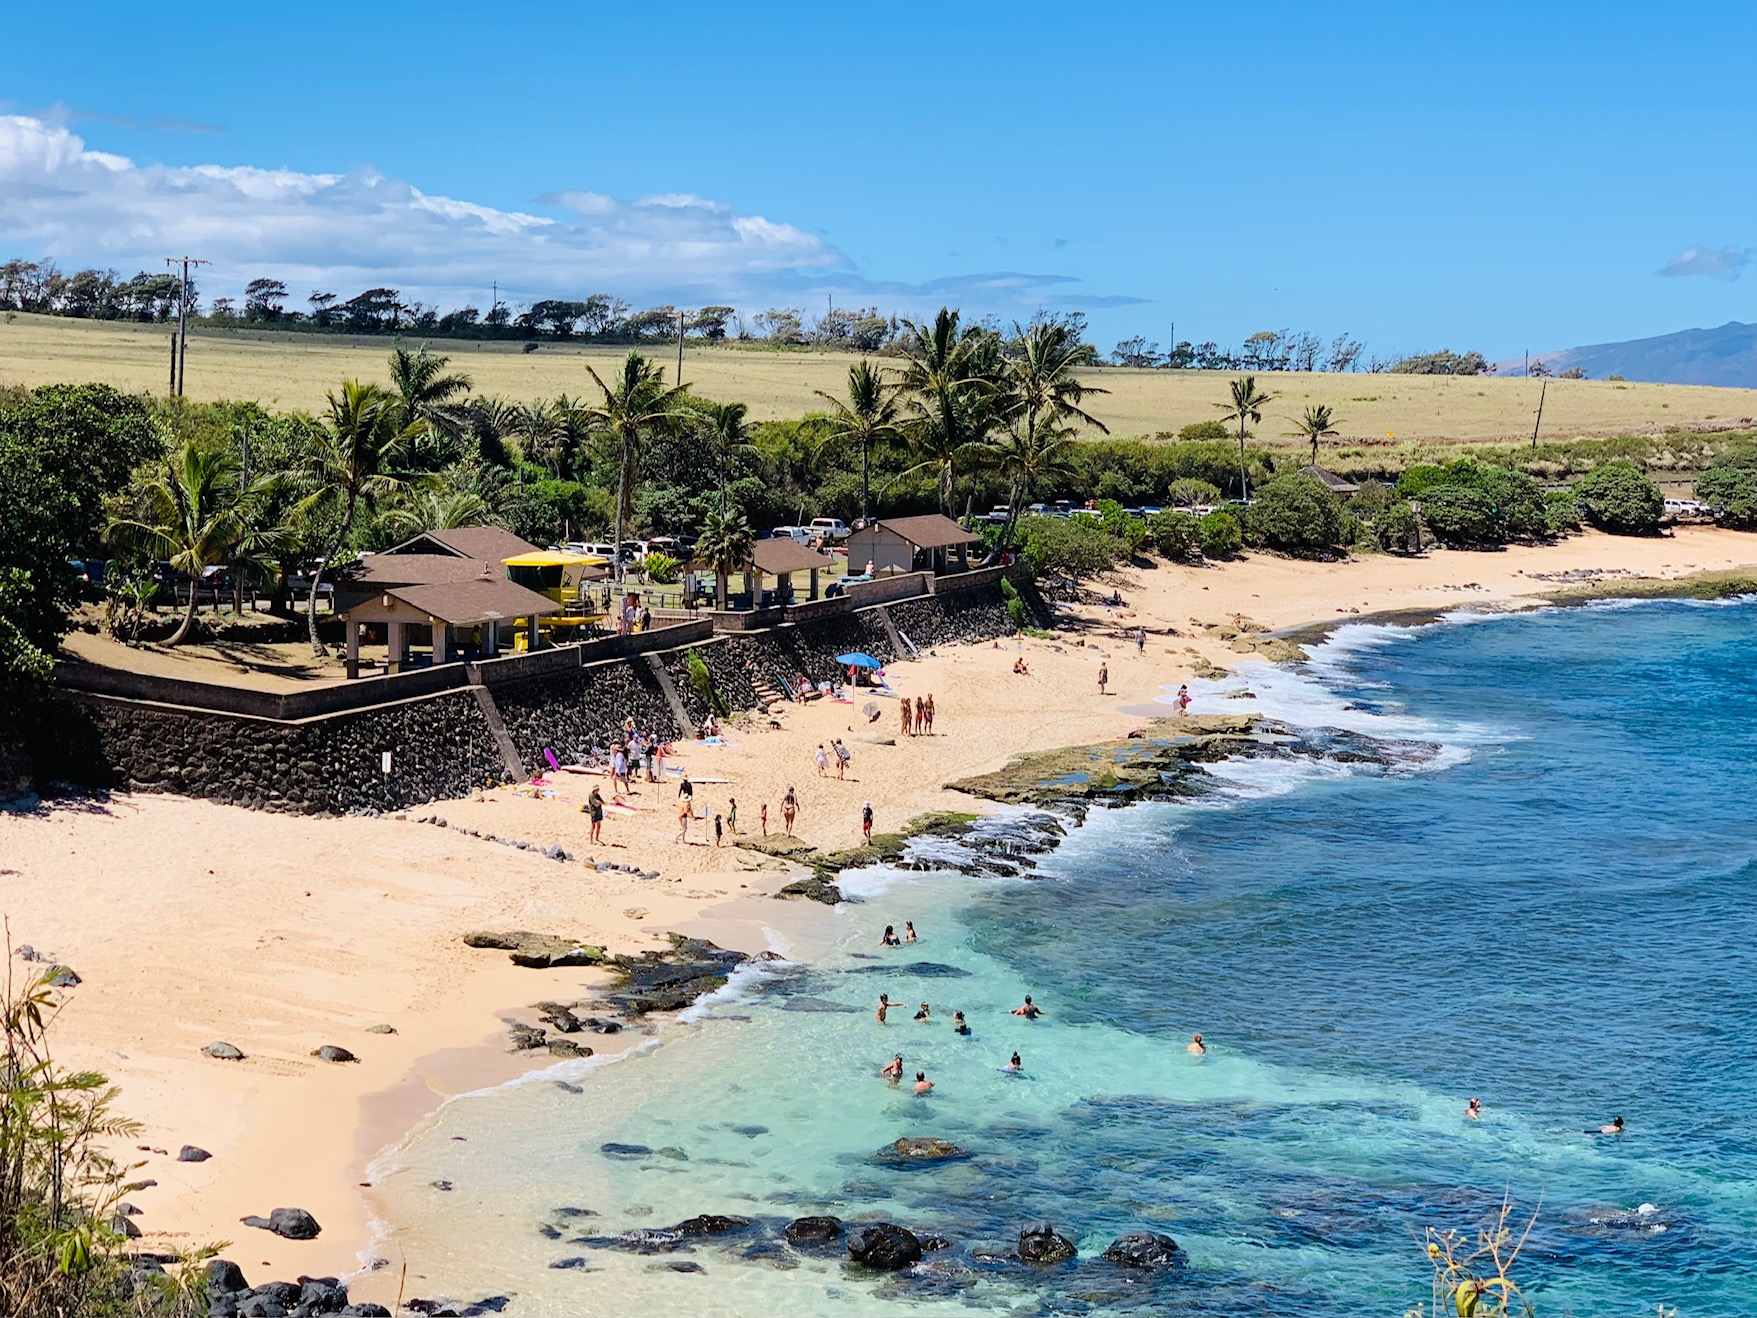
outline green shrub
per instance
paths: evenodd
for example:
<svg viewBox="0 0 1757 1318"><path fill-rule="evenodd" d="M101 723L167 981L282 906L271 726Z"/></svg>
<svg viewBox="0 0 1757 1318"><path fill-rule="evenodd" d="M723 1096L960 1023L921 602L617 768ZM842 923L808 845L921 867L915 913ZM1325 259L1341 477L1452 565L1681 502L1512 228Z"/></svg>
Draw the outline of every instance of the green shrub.
<svg viewBox="0 0 1757 1318"><path fill-rule="evenodd" d="M1405 554L1419 552L1421 545L1420 524L1412 507L1406 500L1395 500L1375 516L1372 523L1374 535L1379 547L1389 552Z"/></svg>
<svg viewBox="0 0 1757 1318"><path fill-rule="evenodd" d="M676 584L679 576L680 561L664 553L655 551L647 554L643 560L643 570L649 582L662 585Z"/></svg>
<svg viewBox="0 0 1757 1318"><path fill-rule="evenodd" d="M1189 563L1198 562L1203 557L1202 536L1202 518L1188 512L1166 511L1148 518L1148 528L1160 553L1173 561Z"/></svg>
<svg viewBox="0 0 1757 1318"><path fill-rule="evenodd" d="M1728 451L1712 462L1695 482L1695 497L1708 506L1720 524L1740 529L1757 529L1757 444Z"/></svg>
<svg viewBox="0 0 1757 1318"><path fill-rule="evenodd" d="M1613 534L1632 535L1652 535L1658 532L1664 511L1664 500L1659 490L1634 463L1617 458L1602 465L1575 483L1573 494L1581 515L1588 524Z"/></svg>
<svg viewBox="0 0 1757 1318"><path fill-rule="evenodd" d="M1382 514L1397 501L1396 492L1391 488L1375 480L1368 480L1360 484L1357 492L1348 503L1348 509L1360 517L1371 520Z"/></svg>
<svg viewBox="0 0 1757 1318"><path fill-rule="evenodd" d="M1015 586L1008 578L1003 575L1000 579L1000 591L1009 616L1016 630L1022 630L1026 624L1026 607Z"/></svg>
<svg viewBox="0 0 1757 1318"><path fill-rule="evenodd" d="M1177 433L1180 440L1187 442L1198 442L1230 439L1231 435L1224 423L1213 418L1183 425Z"/></svg>
<svg viewBox="0 0 1757 1318"><path fill-rule="evenodd" d="M1068 577L1077 580L1109 570L1128 552L1123 543L1105 531L1097 521L1086 517L1061 518L1033 516L1021 519L1018 528L1021 555L1036 576Z"/></svg>
<svg viewBox="0 0 1757 1318"><path fill-rule="evenodd" d="M1348 524L1336 499L1321 481L1310 475L1293 473L1276 476L1259 489L1255 504L1247 511L1245 531L1252 543L1288 552L1305 553L1331 551L1348 543Z"/></svg>
<svg viewBox="0 0 1757 1318"><path fill-rule="evenodd" d="M1204 515L1200 520L1200 532L1202 551L1205 557L1212 559L1229 558L1239 553L1243 546L1243 537L1241 525L1235 513L1229 509L1221 508Z"/></svg>
<svg viewBox="0 0 1757 1318"><path fill-rule="evenodd" d="M1445 466L1416 463L1405 467L1396 481L1396 492L1407 498L1416 498L1432 486L1448 483Z"/></svg>
<svg viewBox="0 0 1757 1318"><path fill-rule="evenodd" d="M1544 497L1545 513L1551 535L1559 535L1578 530L1581 525L1580 512L1572 490L1548 491Z"/></svg>
<svg viewBox="0 0 1757 1318"><path fill-rule="evenodd" d="M1167 492L1167 501L1176 506L1185 507L1217 504L1223 495L1219 487L1207 481L1196 478L1180 478L1171 482Z"/></svg>
<svg viewBox="0 0 1757 1318"><path fill-rule="evenodd" d="M1100 526L1109 534L1117 538L1124 546L1130 555L1138 554L1150 538L1147 526L1142 519L1127 515L1120 503L1109 499L1100 499L1097 505Z"/></svg>
<svg viewBox="0 0 1757 1318"><path fill-rule="evenodd" d="M714 682L710 671L698 650L691 648L686 654L686 664L691 686L717 717L726 717L729 711Z"/></svg>
<svg viewBox="0 0 1757 1318"><path fill-rule="evenodd" d="M1426 488L1421 497L1421 518L1439 541L1447 546L1476 546L1506 544L1506 524L1489 497L1477 489L1459 485L1438 485Z"/></svg>

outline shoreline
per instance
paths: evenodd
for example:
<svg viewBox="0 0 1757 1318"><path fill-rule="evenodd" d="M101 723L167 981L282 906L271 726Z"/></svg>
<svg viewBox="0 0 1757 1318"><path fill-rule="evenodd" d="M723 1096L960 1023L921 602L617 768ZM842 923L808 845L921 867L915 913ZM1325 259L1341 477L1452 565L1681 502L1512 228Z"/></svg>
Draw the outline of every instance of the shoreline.
<svg viewBox="0 0 1757 1318"><path fill-rule="evenodd" d="M0 882L15 941L49 949L88 980L70 996L62 1055L107 1071L152 1147L199 1144L216 1155L202 1165L147 1159L160 1187L136 1196L150 1247L225 1240L252 1278L351 1273L378 1236L365 1167L408 1142L450 1099L554 1064L502 1052L505 1020L539 998L590 997L592 972L519 970L500 953L467 952L456 939L464 927L552 928L631 952L674 930L761 952L769 927L819 924L813 904L775 905L769 896L799 869L752 853L668 844L674 823L651 797L609 828L627 840L599 851L668 871L658 883L586 871L401 820L318 820L260 815L182 798L119 795L107 801L50 803L30 816L0 815L0 855L21 855L23 867ZM1556 548L1363 564L1364 570L1257 558L1215 569L1158 568L1135 573L1124 609L1082 605L1054 639L947 647L892 671L907 692L936 691L946 732L889 748L866 743L860 726L847 729L857 772L883 762L873 785L818 783L808 748L850 717L847 707L791 706L773 728L739 729L742 750L684 749L693 773L761 784L740 804L743 825L786 779L802 785L801 833L825 854L855 846L862 793L881 810L881 830L935 809L988 810L943 784L1004 766L1015 753L1112 741L1141 720L1140 709L1202 664L1226 667L1263 658L1185 625L1192 608L1218 623L1239 612L1309 637L1352 622L1414 622L1480 603L1519 609L1602 598L1675 596L1757 560L1757 536L1705 531L1661 544L1588 536ZM562 802L504 789L436 807L457 821L586 853L583 821ZM290 1242L236 1226L237 1217L287 1204L311 1209L326 1228L318 1242ZM1650 570L1563 593L1522 570L1558 567L1567 559L1631 562ZM249 1055L247 1063L211 1063L197 1051L212 1038L229 1038ZM361 1054L359 1066L326 1066L303 1055L330 1041ZM1502 567L1497 586L1471 590L1442 584L1489 565ZM1112 667L1116 695L1100 700L1090 678L1101 654ZM1724 561L1662 576L1660 557L1703 559L1711 551ZM194 990L158 989L182 957L198 982ZM1104 631L1153 625L1146 654ZM1004 667L1021 652L1034 678L1009 685ZM133 1008L157 993L164 1018L145 1022ZM106 874L139 887L120 904ZM397 1026L394 1037L361 1033L379 1020ZM619 1055L645 1037L631 1029L619 1037ZM1439 590L1455 597L1440 604L1408 597ZM1386 609L1349 608L1387 594ZM89 930L67 915L101 914ZM390 1275L363 1278L360 1298ZM212 1003L229 995L243 1000L217 1013Z"/></svg>

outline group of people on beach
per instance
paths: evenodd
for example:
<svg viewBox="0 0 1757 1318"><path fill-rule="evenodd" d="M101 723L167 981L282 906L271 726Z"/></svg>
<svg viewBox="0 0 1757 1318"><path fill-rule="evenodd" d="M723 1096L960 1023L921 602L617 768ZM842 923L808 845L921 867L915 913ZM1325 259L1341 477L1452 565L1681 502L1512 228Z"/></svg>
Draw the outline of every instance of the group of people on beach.
<svg viewBox="0 0 1757 1318"><path fill-rule="evenodd" d="M851 753L841 738L837 737L832 739L828 750L824 743L819 743L814 754L814 761L819 777L827 777L832 757L835 762L837 780L844 780L852 758Z"/></svg>
<svg viewBox="0 0 1757 1318"><path fill-rule="evenodd" d="M902 736L931 735L935 716L934 696L930 693L924 697L915 697L913 703L908 696L900 697L900 731Z"/></svg>

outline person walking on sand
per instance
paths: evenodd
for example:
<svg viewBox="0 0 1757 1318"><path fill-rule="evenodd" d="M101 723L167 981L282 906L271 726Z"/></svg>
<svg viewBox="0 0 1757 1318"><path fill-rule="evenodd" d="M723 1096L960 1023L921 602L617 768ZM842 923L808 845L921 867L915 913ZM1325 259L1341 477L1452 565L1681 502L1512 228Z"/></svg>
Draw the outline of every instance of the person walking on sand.
<svg viewBox="0 0 1757 1318"><path fill-rule="evenodd" d="M1187 684L1180 684L1175 703L1180 716L1186 715L1191 699L1188 689Z"/></svg>
<svg viewBox="0 0 1757 1318"><path fill-rule="evenodd" d="M927 731L931 735L933 729L935 717L935 707L933 694L929 693L927 697L925 706Z"/></svg>
<svg viewBox="0 0 1757 1318"><path fill-rule="evenodd" d="M789 836L793 836L796 817L799 810L799 804L794 788L790 785L782 801L782 810L785 832Z"/></svg>
<svg viewBox="0 0 1757 1318"><path fill-rule="evenodd" d="M676 841L687 845L689 826L693 816L692 805L687 801L679 801L677 807L677 812L680 828Z"/></svg>
<svg viewBox="0 0 1757 1318"><path fill-rule="evenodd" d="M832 749L837 761L838 780L844 780L846 772L851 762L851 754L840 737L833 739Z"/></svg>
<svg viewBox="0 0 1757 1318"><path fill-rule="evenodd" d="M1144 650L1146 637L1146 628L1143 626L1137 628L1136 636L1137 654L1144 654Z"/></svg>
<svg viewBox="0 0 1757 1318"><path fill-rule="evenodd" d="M610 771L613 799L620 800L624 799L627 770L626 750L619 745L612 755Z"/></svg>
<svg viewBox="0 0 1757 1318"><path fill-rule="evenodd" d="M816 766L818 776L822 778L826 777L829 764L829 759L824 745L819 742L814 755L814 762Z"/></svg>
<svg viewBox="0 0 1757 1318"><path fill-rule="evenodd" d="M865 801L862 807L862 827L863 837L868 843L871 839L873 822L873 809L870 801Z"/></svg>
<svg viewBox="0 0 1757 1318"><path fill-rule="evenodd" d="M724 820L722 815L717 813L714 818L714 846L719 849L722 845L723 834L724 828Z"/></svg>
<svg viewBox="0 0 1757 1318"><path fill-rule="evenodd" d="M912 736L912 706L909 698L905 697L900 702L900 732L902 736L907 737Z"/></svg>
<svg viewBox="0 0 1757 1318"><path fill-rule="evenodd" d="M934 1088L934 1084L926 1078L924 1071L918 1071L916 1075L916 1082L913 1088L916 1094L924 1095L930 1092Z"/></svg>
<svg viewBox="0 0 1757 1318"><path fill-rule="evenodd" d="M1101 696L1107 694L1106 689L1108 681L1108 668L1107 663L1101 663L1097 678L1098 686Z"/></svg>
<svg viewBox="0 0 1757 1318"><path fill-rule="evenodd" d="M899 1083L902 1077L904 1068L902 1055L894 1055L893 1060L881 1069L880 1075L889 1082L893 1084Z"/></svg>
<svg viewBox="0 0 1757 1318"><path fill-rule="evenodd" d="M768 807L766 802L762 802L759 808L759 819L761 832L761 836L767 838Z"/></svg>
<svg viewBox="0 0 1757 1318"><path fill-rule="evenodd" d="M881 993L875 1015L878 1024L885 1024L888 1010L891 1005L887 994Z"/></svg>
<svg viewBox="0 0 1757 1318"><path fill-rule="evenodd" d="M1198 1056L1204 1055L1207 1051L1200 1032L1193 1034L1192 1041L1186 1047L1186 1052L1191 1055Z"/></svg>
<svg viewBox="0 0 1757 1318"><path fill-rule="evenodd" d="M589 816L590 822L589 841L595 844L602 842L601 831L605 811L603 798L599 787L594 785L583 809Z"/></svg>

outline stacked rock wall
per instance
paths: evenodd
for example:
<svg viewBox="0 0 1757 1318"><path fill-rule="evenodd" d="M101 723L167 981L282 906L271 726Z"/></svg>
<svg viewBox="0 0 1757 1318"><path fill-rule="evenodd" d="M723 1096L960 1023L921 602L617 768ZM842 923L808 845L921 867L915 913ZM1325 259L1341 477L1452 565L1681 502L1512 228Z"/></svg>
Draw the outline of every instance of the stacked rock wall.
<svg viewBox="0 0 1757 1318"><path fill-rule="evenodd" d="M542 750L551 748L564 763L577 760L589 752L605 750L628 716L634 718L638 729L670 739L683 735L655 674L644 656L622 661L611 661L551 676L497 686L492 694L506 728L526 766L535 771L546 763Z"/></svg>

